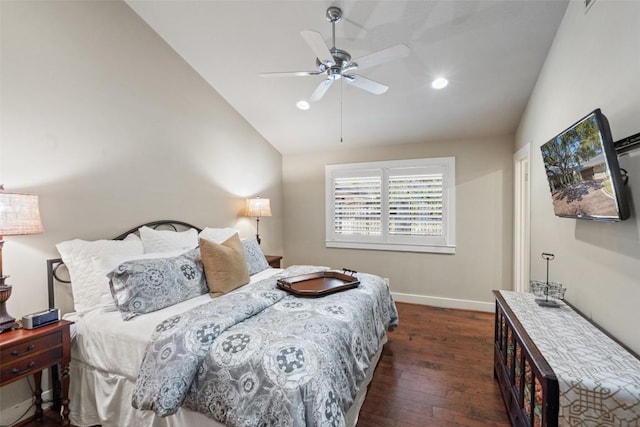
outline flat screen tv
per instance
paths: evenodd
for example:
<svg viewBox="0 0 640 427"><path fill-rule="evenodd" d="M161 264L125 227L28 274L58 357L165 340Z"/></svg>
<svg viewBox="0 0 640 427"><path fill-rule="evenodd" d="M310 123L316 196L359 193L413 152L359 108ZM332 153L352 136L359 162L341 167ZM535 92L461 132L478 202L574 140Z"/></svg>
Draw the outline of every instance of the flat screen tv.
<svg viewBox="0 0 640 427"><path fill-rule="evenodd" d="M629 218L629 207L624 191L623 179L607 119L600 110L596 109L540 147L552 198L554 211L557 216L584 219L606 221L619 221Z"/></svg>

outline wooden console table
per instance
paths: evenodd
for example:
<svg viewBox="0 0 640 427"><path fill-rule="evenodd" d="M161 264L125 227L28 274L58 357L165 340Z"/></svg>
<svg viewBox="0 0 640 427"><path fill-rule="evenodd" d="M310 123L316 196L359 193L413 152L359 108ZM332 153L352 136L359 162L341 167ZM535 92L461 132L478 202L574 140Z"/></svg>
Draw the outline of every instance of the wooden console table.
<svg viewBox="0 0 640 427"><path fill-rule="evenodd" d="M640 359L617 343L562 301L559 308L540 307L536 302L533 294L502 291L493 291L496 299L494 375L499 384L512 426L554 427L559 425L640 426Z"/></svg>

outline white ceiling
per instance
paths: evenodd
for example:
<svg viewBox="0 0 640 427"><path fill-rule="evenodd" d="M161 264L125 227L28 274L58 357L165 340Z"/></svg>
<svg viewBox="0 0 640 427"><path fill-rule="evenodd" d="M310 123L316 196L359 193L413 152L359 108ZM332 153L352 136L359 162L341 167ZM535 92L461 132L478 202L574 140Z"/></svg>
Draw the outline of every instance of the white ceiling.
<svg viewBox="0 0 640 427"><path fill-rule="evenodd" d="M566 8L567 0L528 0L482 1L471 0L411 1L388 0L384 1L268 1L264 0L244 1L195 1L125 0L135 11L260 133L283 154L347 148L509 135L514 133ZM331 25L325 18L326 8L332 5L342 7L344 19L336 25L336 47L347 50L354 59L403 42L411 49L408 57L361 71L362 75L391 87L385 94L375 95L349 85L334 84L323 98L306 111L298 110L296 102L309 97L324 76L261 78L258 73L277 71L310 71L315 69L315 56L299 33L307 28L320 32L331 48ZM431 80L442 75L449 79L449 86L439 92L430 87Z"/></svg>

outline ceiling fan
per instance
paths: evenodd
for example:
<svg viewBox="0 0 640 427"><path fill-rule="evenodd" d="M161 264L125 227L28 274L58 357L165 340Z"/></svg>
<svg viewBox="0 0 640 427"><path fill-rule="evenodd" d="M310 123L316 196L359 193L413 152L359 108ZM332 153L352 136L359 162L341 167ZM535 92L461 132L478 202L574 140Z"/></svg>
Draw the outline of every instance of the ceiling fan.
<svg viewBox="0 0 640 427"><path fill-rule="evenodd" d="M261 73L260 77L282 77L326 75L326 79L321 81L310 97L309 101L314 102L320 100L335 81L343 78L348 84L378 95L386 92L390 88L385 85L353 73L354 71L368 68L397 59L408 56L409 48L403 44L399 44L364 56L354 61L347 51L335 47L335 24L342 19L342 10L338 7L332 6L327 9L326 18L332 25L332 41L333 47L329 48L319 32L308 30L301 31L302 37L316 55L316 71L281 72Z"/></svg>

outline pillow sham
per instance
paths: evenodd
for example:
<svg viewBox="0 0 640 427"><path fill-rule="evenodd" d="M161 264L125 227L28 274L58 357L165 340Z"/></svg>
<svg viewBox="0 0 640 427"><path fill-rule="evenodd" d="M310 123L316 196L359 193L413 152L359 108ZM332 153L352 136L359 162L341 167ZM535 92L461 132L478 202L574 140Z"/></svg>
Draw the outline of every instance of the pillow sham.
<svg viewBox="0 0 640 427"><path fill-rule="evenodd" d="M94 268L104 276L104 283L101 282L99 307L106 311L117 311L116 305L110 290L109 279L107 275L113 270L121 264L128 261L149 259L166 258L176 257L185 253L184 249L176 251L170 252L145 254L132 256L121 255L113 256L113 255L100 258L92 257L92 263Z"/></svg>
<svg viewBox="0 0 640 427"><path fill-rule="evenodd" d="M169 230L157 230L143 225L139 230L140 237L144 248L144 253L154 253L171 252L177 250L192 250L198 246L198 234L197 230L192 228L181 232Z"/></svg>
<svg viewBox="0 0 640 427"><path fill-rule="evenodd" d="M73 294L75 311L81 315L94 308L100 304L100 296L108 286L106 275L109 271L94 268L92 258L103 258L111 256L119 256L134 257L143 255L143 246L139 237L131 233L123 240L105 240L87 241L79 239L75 239L58 243L56 246L69 272Z"/></svg>
<svg viewBox="0 0 640 427"><path fill-rule="evenodd" d="M221 244L204 239L199 239L201 258L204 269L209 292L213 298L229 292L245 284L249 283L250 279L242 243L237 233Z"/></svg>
<svg viewBox="0 0 640 427"><path fill-rule="evenodd" d="M238 232L238 231L232 228L217 228L205 227L199 234L199 238L204 239L220 244L228 239Z"/></svg>
<svg viewBox="0 0 640 427"><path fill-rule="evenodd" d="M242 240L242 244L247 264L249 275L253 275L262 271L266 269L270 268L269 264L256 239L252 238Z"/></svg>
<svg viewBox="0 0 640 427"><path fill-rule="evenodd" d="M137 316L164 308L206 293L207 287L200 257L200 252L197 248L176 257L133 260L125 262L108 274L111 292L116 305L124 320L129 320Z"/></svg>

